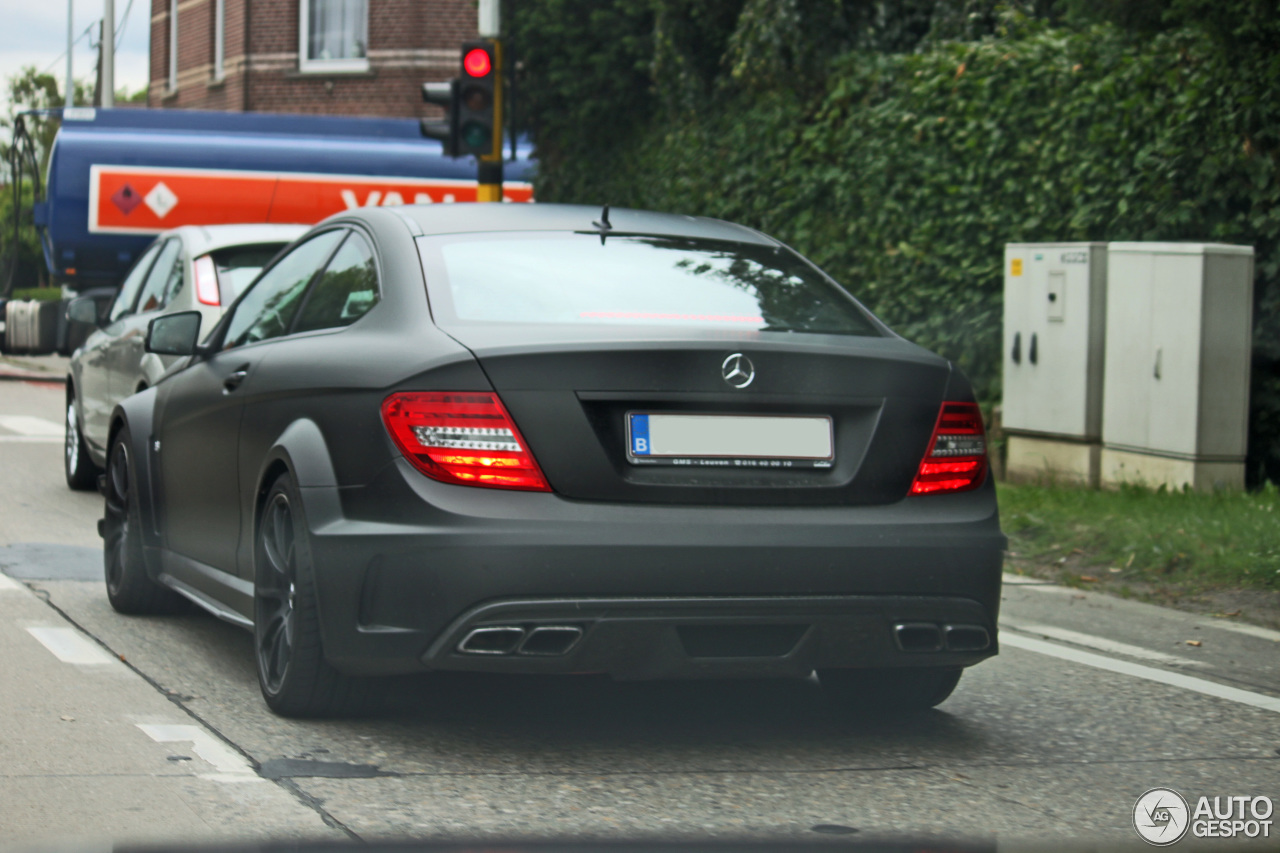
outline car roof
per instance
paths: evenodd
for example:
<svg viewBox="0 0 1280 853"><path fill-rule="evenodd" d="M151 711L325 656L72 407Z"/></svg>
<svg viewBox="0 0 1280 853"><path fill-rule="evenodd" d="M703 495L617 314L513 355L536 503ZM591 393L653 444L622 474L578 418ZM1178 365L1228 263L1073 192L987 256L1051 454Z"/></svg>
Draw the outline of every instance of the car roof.
<svg viewBox="0 0 1280 853"><path fill-rule="evenodd" d="M423 205L409 205L393 208L402 218L415 222L425 235L452 234L497 231L579 231L596 232L600 230L595 223L602 222L603 208L599 206L532 203L439 203ZM610 207L608 215L612 233L675 236L775 245L776 241L750 228L711 218Z"/></svg>
<svg viewBox="0 0 1280 853"><path fill-rule="evenodd" d="M240 224L185 226L166 232L160 236L180 236L193 254L202 254L206 252L236 246L269 243L289 244L307 231L308 225L250 223Z"/></svg>

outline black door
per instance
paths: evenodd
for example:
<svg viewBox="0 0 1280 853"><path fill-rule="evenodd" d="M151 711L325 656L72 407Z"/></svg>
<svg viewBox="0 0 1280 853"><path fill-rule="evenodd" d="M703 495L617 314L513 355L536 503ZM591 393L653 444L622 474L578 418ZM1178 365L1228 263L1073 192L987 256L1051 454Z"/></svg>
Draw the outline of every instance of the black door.
<svg viewBox="0 0 1280 853"><path fill-rule="evenodd" d="M305 241L267 270L232 308L232 314L214 333L217 350L212 356L194 359L191 366L159 385L157 429L162 443L158 452L164 543L169 550L232 575L238 574L236 561L244 489L253 489L253 483L242 483L238 473L237 448L245 406L253 403L258 385L257 372L280 336L287 333L309 283L343 235L331 230ZM199 585L196 577L187 581Z"/></svg>

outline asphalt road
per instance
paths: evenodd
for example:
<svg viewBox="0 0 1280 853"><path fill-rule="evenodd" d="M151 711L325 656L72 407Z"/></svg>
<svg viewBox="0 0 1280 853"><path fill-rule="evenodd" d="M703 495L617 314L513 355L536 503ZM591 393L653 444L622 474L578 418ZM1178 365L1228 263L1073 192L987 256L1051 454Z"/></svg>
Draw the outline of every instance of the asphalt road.
<svg viewBox="0 0 1280 853"><path fill-rule="evenodd" d="M183 841L280 838L682 837L804 840L903 836L996 839L1002 847L1068 839L1143 847L1132 826L1134 802L1151 787L1172 787L1188 798L1241 795L1280 798L1280 633L1044 584L1006 584L1000 656L967 672L952 699L918 718L872 723L846 720L823 703L816 681L626 684L588 677L510 678L440 675L397 682L385 711L367 719L301 722L271 716L258 695L247 633L205 615L131 619L112 612L102 587L97 495L68 492L60 474L63 388L50 384L0 382L0 585L0 845L70 838ZM1220 849L1247 849L1234 838Z"/></svg>

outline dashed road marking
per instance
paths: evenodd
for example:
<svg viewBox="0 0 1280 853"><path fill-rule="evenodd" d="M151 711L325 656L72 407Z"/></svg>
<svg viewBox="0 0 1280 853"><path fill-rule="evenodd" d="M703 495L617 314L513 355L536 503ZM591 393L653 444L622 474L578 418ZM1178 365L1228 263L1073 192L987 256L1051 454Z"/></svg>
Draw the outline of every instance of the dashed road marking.
<svg viewBox="0 0 1280 853"><path fill-rule="evenodd" d="M196 774L201 778L230 783L260 782L265 781L243 756L199 726L174 724L140 724L136 726L158 743L188 742L192 744L192 751L203 760L217 769L216 773Z"/></svg>
<svg viewBox="0 0 1280 853"><path fill-rule="evenodd" d="M1274 712L1280 713L1280 698L1273 697L1220 684L1191 676L1119 660L1040 640L1011 633L1002 633L999 640L1003 646L1018 648L1068 661L1183 689Z"/></svg>
<svg viewBox="0 0 1280 853"><path fill-rule="evenodd" d="M1102 651L1169 665L1201 667L1209 665L1204 662L1190 659L1092 635L1047 625L1023 623L1006 619L1000 619L1000 628L1008 628L1025 633L1034 634Z"/></svg>
<svg viewBox="0 0 1280 853"><path fill-rule="evenodd" d="M26 630L60 660L66 663L81 665L108 665L118 663L116 659L75 629L63 627L28 627Z"/></svg>
<svg viewBox="0 0 1280 853"><path fill-rule="evenodd" d="M14 433L19 437L55 437L59 439L64 437L64 425L41 418L23 415L0 415L0 426Z"/></svg>
<svg viewBox="0 0 1280 853"><path fill-rule="evenodd" d="M2 573L0 573L0 592L7 591L22 591L26 589L24 585L10 578Z"/></svg>

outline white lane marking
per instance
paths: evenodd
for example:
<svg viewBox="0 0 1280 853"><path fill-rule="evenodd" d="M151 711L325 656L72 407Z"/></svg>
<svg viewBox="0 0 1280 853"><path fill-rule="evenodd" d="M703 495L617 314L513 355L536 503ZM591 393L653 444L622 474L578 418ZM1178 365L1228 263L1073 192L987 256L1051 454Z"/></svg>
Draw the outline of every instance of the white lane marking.
<svg viewBox="0 0 1280 853"><path fill-rule="evenodd" d="M216 773L196 774L201 778L224 782L240 783L265 781L254 770L245 758L199 726L170 724L135 724L154 741L161 743L188 742L192 744L192 751L203 760L217 769Z"/></svg>
<svg viewBox="0 0 1280 853"><path fill-rule="evenodd" d="M0 443L45 443L56 444L64 442L64 436L21 435L0 435Z"/></svg>
<svg viewBox="0 0 1280 853"><path fill-rule="evenodd" d="M1275 642L1280 642L1280 631L1273 630L1245 623L1236 623L1225 621L1213 620L1196 623L1201 626L1225 630Z"/></svg>
<svg viewBox="0 0 1280 853"><path fill-rule="evenodd" d="M0 426L21 436L53 436L62 437L64 433L64 425L41 418L23 415L0 415Z"/></svg>
<svg viewBox="0 0 1280 853"><path fill-rule="evenodd" d="M1224 685L1194 677L1115 659L1015 634L1001 634L1000 639L1001 644L1133 677L1151 681L1274 712L1280 713L1280 698L1273 697Z"/></svg>
<svg viewBox="0 0 1280 853"><path fill-rule="evenodd" d="M20 591L25 590L25 586L17 581L0 572L0 591Z"/></svg>
<svg viewBox="0 0 1280 853"><path fill-rule="evenodd" d="M1000 619L1000 626L1027 633L1039 635L1106 652L1172 665L1201 667L1207 666L1206 662L1183 658L1178 656L1092 635L1047 625L1023 623L1006 619Z"/></svg>
<svg viewBox="0 0 1280 853"><path fill-rule="evenodd" d="M26 630L60 660L66 663L82 665L103 665L117 663L116 659L75 629L63 627L28 627Z"/></svg>

